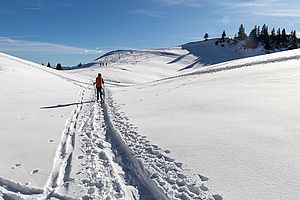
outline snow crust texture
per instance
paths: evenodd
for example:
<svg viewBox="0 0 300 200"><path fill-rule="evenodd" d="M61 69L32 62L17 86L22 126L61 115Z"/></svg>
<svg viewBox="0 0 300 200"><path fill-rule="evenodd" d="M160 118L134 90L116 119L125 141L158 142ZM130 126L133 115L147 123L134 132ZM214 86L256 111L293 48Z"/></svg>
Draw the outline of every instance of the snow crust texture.
<svg viewBox="0 0 300 200"><path fill-rule="evenodd" d="M122 146L122 151L126 154L128 163L124 165L131 165L129 168L134 171L135 174L138 179L151 193L156 199L197 199L210 200L214 199L209 193L207 188L204 183L207 179L200 180L202 179L196 175L192 176L183 168L183 163L175 160L168 155L169 151L161 149L158 145L152 144L146 137L139 135L136 131L134 126L129 121L125 114L118 112L117 105L113 102L110 91L107 96L108 108L105 104L105 109L106 117L111 116L113 118L107 119L111 133L112 141L115 141Z"/></svg>

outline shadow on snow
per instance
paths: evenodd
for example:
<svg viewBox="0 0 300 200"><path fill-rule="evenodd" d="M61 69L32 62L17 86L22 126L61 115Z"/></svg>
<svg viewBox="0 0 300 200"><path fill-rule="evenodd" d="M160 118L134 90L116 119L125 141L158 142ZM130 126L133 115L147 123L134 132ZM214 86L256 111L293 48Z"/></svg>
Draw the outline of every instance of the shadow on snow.
<svg viewBox="0 0 300 200"><path fill-rule="evenodd" d="M65 104L61 104L49 106L40 107L40 109L49 109L58 108L71 106L76 105L88 103L91 103L95 101L91 100L90 101L78 102L71 103Z"/></svg>

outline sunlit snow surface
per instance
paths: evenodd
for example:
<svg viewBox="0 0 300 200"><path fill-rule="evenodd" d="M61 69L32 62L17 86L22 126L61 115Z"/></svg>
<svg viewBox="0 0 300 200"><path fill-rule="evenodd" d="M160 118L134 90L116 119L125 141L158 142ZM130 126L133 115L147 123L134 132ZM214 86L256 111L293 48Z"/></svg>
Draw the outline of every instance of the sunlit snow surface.
<svg viewBox="0 0 300 200"><path fill-rule="evenodd" d="M62 72L58 72L35 64L2 54L0 58L0 109L1 138L0 143L0 193L4 198L27 199L45 198L68 199L100 199L108 197L115 199L163 199L213 198L220 199L220 195L225 199L299 199L300 172L299 168L300 148L299 124L300 88L300 51L296 50L230 61L212 65L185 50L176 47L141 51L116 51L97 59L84 68ZM106 90L106 103L95 102L94 91L92 83L99 72L103 74ZM247 56L261 54L261 52L246 52Z"/></svg>
<svg viewBox="0 0 300 200"><path fill-rule="evenodd" d="M133 73L140 68L145 67L159 70L156 74L162 74L170 68L169 60L164 62L165 57L156 57L136 65L121 63L98 69L109 79L120 82L120 86L111 86L112 95L122 111L127 115L131 123L138 127L138 132L143 135L159 146L170 150L173 157L181 161L195 173L200 173L210 177L209 187L218 192L226 199L299 199L300 171L299 167L300 149L299 121L300 115L300 50L293 50L284 52L242 59L204 67L199 66L189 71L173 71L174 78L166 78L161 76L151 77L151 82L145 79L135 86L121 87L146 75L155 76L151 73L143 73L136 75L127 75L130 69ZM122 68L124 72L120 70L115 75L110 72ZM172 69L180 69L186 64L179 62L180 67ZM191 59L190 64L195 60Z"/></svg>

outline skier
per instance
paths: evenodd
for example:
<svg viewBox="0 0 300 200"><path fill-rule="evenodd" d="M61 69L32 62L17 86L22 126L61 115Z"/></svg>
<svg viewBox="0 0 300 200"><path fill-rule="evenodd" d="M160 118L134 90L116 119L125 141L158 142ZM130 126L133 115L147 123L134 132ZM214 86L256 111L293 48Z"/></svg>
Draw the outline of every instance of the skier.
<svg viewBox="0 0 300 200"><path fill-rule="evenodd" d="M97 102L99 99L99 92L100 94L101 102L104 102L103 95L104 95L103 88L104 81L101 75L101 73L98 73L98 75L96 79L96 82L93 84L96 84Z"/></svg>

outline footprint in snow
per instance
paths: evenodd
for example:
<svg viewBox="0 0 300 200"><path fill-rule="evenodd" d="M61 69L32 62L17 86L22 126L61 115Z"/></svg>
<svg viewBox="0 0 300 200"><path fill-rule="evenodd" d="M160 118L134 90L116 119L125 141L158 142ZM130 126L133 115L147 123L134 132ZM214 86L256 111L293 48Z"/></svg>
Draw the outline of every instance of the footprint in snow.
<svg viewBox="0 0 300 200"><path fill-rule="evenodd" d="M202 182L203 181L208 181L209 179L209 178L199 174L198 175Z"/></svg>
<svg viewBox="0 0 300 200"><path fill-rule="evenodd" d="M213 198L216 200L223 200L222 196L218 195L220 194L217 194L213 195Z"/></svg>
<svg viewBox="0 0 300 200"><path fill-rule="evenodd" d="M170 152L170 150L164 150L165 153L169 154Z"/></svg>
<svg viewBox="0 0 300 200"><path fill-rule="evenodd" d="M17 167L21 167L21 163L15 163L14 166L11 167L11 169L16 169Z"/></svg>
<svg viewBox="0 0 300 200"><path fill-rule="evenodd" d="M40 171L37 169L36 169L32 171L31 174L34 174Z"/></svg>

